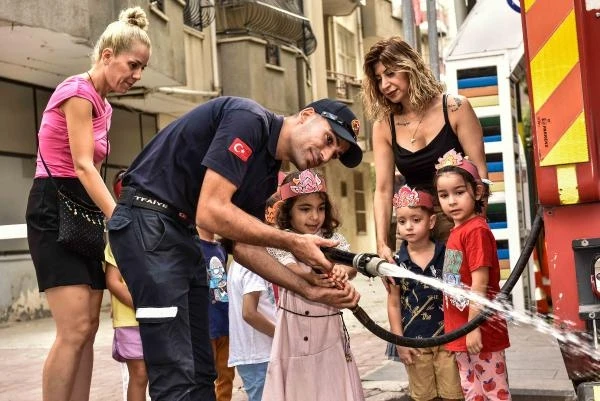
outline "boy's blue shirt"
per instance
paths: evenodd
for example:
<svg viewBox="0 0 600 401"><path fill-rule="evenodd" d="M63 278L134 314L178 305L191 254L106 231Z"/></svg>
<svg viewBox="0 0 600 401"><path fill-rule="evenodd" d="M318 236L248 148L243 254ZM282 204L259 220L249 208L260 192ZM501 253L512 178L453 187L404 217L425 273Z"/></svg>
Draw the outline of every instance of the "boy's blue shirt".
<svg viewBox="0 0 600 401"><path fill-rule="evenodd" d="M218 242L211 242L200 239L202 252L207 273L207 277L209 289L209 335L212 340L220 337L229 335L228 306L227 285L227 276L225 268L227 257L225 250Z"/></svg>
<svg viewBox="0 0 600 401"><path fill-rule="evenodd" d="M401 305L402 321L404 336L415 338L425 338L443 334L443 299L441 291L415 280L395 278L396 284L401 286ZM435 278L441 280L444 260L445 246L444 242L434 241L435 245L434 255L432 259L424 270L410 259L406 241L404 241L394 258L398 265L404 264L407 269L416 274Z"/></svg>

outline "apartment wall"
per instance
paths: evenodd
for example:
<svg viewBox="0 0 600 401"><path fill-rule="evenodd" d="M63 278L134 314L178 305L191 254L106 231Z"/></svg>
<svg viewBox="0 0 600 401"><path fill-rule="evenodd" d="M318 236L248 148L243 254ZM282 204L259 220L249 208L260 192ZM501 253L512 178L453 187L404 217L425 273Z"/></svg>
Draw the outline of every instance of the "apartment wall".
<svg viewBox="0 0 600 401"><path fill-rule="evenodd" d="M400 20L396 19L391 16L392 6L390 1L384 0L370 0L362 10L363 39L364 47L366 51L376 42L381 39L387 38L391 36L403 36L402 23Z"/></svg>
<svg viewBox="0 0 600 401"><path fill-rule="evenodd" d="M153 11L145 0L120 0L108 2L66 0L59 8L32 0L7 0L0 3L0 19L52 31L53 40L62 33L69 39L52 45L76 44L85 48L86 58L95 39L109 22L114 20L121 9L138 3L147 10L150 21L149 33L153 42L153 55L141 83L143 87L173 86L202 91L218 91L216 79L220 76L221 94L250 97L277 113L289 115L311 100L324 97L336 98L336 80L327 78L326 53L335 51L325 32L330 16L323 16L323 0L304 0L304 8L318 43L316 51L307 58L290 46L280 45L280 65L269 64L266 60L266 40L258 37L220 35L215 46L209 27L200 32L184 26L182 17L183 3L177 0L165 0L164 13ZM47 77L46 73L34 69L25 79L5 75L0 70L0 92L7 95L0 98L0 119L3 123L3 133L0 137L0 188L10 188L0 192L0 225L23 224L28 191L33 178L36 147L35 136L41 113L53 88L51 84L39 84L40 76ZM348 239L354 252L375 252L374 222L372 210L372 178L371 153L367 152L361 165L351 170L334 161L324 167L332 197L342 215L341 231ZM37 318L49 314L44 299L39 293L25 237L0 241L0 321ZM111 131L112 152L109 161L108 178L112 177L118 167L127 166L139 151L157 132L176 118L175 113L149 114L136 110L151 101L152 94L140 102L120 100L127 108L115 106L119 101L113 98L114 113ZM364 32L372 36L386 36L400 32L400 21L390 19L390 2L383 0L369 0L366 7L358 7L353 13L362 13ZM361 132L369 133L370 123L365 120L359 96L360 84L350 81L344 100L362 122ZM361 38L358 14L346 18L345 26L356 34L357 46L369 47L366 38ZM53 79L58 83L62 75L81 72L88 64L87 60L76 66L55 66L58 73ZM186 102L190 109L207 100L206 96L173 96L168 99L177 99L179 105ZM356 209L363 213L365 224L361 230L358 226ZM218 76L212 68L215 55L218 59ZM360 79L360 51L356 74ZM0 62L6 45L0 44Z"/></svg>
<svg viewBox="0 0 600 401"><path fill-rule="evenodd" d="M51 87L57 84L69 75L79 73L89 67L91 63L89 56L97 40L108 24L118 19L121 9L138 5L145 9L149 20L148 33L153 44L153 55L151 63L142 80L142 85L147 87L185 84L185 63L183 23L183 11L184 3L178 0L164 0L164 12L157 12L155 7L150 6L150 2L142 0L88 1L65 0L60 2L60 6L55 2L43 2L32 0L5 0L0 3L0 35L4 40L0 43L0 62L3 66L2 76L34 84Z"/></svg>
<svg viewBox="0 0 600 401"><path fill-rule="evenodd" d="M300 106L300 93L306 83L297 83L299 74L296 50L285 46L280 46L280 66L266 63L266 49L267 41L254 37L245 36L241 37L218 39L219 59L219 70L223 77L222 88L223 95L247 97L253 99L267 108L279 114L287 115L297 112Z"/></svg>

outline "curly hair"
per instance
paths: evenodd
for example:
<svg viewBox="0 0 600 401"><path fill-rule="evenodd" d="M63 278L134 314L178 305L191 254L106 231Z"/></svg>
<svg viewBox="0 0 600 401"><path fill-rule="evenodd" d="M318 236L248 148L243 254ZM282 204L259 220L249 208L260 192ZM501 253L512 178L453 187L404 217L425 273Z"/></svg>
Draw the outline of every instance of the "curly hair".
<svg viewBox="0 0 600 401"><path fill-rule="evenodd" d="M391 113L402 114L402 104L389 101L382 93L379 88L379 82L375 74L375 67L380 61L386 69L396 72L407 72L409 84L408 90L409 100L412 108L419 112L423 110L435 97L444 92L444 87L435 77L420 55L409 45L398 36L376 42L365 56L363 65L364 75L362 83L362 96L367 116L373 120L380 120Z"/></svg>
<svg viewBox="0 0 600 401"><path fill-rule="evenodd" d="M321 229L325 238L331 238L335 231L339 227L340 223L338 214L329 197L326 192L316 192L325 203L325 218ZM294 205L303 195L299 195L285 200L279 208L277 214L277 226L281 229L293 229L291 225L292 216L291 215L291 211ZM301 171L295 171L287 175L281 185L291 182L294 178L298 179Z"/></svg>
<svg viewBox="0 0 600 401"><path fill-rule="evenodd" d="M488 195L484 193L480 199L476 199L475 195L477 192L477 185L481 185L481 183L477 182L473 176L466 170L460 167L452 165L448 165L450 166L445 166L437 170L434 179L434 185L437 190L437 183L438 179L442 174L447 173L452 173L460 175L463 179L467 187L471 189L471 191L468 191L475 203L475 212L478 214L482 213L485 204L485 200Z"/></svg>

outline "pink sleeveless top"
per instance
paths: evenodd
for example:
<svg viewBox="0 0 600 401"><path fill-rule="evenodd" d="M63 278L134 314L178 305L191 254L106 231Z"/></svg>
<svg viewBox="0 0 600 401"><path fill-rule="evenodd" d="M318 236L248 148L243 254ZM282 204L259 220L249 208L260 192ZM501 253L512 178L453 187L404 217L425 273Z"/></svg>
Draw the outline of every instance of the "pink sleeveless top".
<svg viewBox="0 0 600 401"><path fill-rule="evenodd" d="M60 109L61 104L72 97L79 97L91 101L93 109L93 134L95 143L93 160L95 164L101 163L105 157L109 149L107 141L107 134L110 127L112 112L112 108L109 103L100 96L89 81L79 76L73 76L60 83L50 98L43 114L39 132L39 147L37 159L35 178L48 176L40 157L41 153L53 177L76 177L70 148L65 115Z"/></svg>

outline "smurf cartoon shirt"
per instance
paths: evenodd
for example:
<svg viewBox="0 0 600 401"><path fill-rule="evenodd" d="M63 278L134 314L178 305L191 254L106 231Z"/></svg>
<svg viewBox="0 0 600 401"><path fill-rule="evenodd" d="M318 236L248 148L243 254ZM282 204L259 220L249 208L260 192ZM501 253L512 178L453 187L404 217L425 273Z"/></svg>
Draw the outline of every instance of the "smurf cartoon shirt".
<svg viewBox="0 0 600 401"><path fill-rule="evenodd" d="M228 336L229 331L228 310L227 275L225 268L227 258L226 253L222 246L217 242L212 242L200 240L205 263L207 271L207 275L209 290L209 335L212 340L224 336Z"/></svg>

